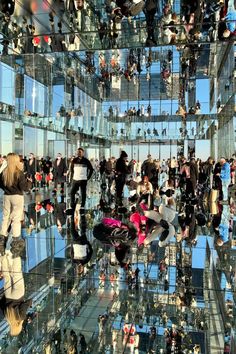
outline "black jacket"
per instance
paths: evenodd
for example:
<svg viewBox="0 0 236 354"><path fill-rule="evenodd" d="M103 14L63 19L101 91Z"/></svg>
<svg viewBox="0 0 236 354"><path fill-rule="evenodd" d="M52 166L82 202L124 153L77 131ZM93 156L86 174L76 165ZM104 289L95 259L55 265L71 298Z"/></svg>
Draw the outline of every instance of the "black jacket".
<svg viewBox="0 0 236 354"><path fill-rule="evenodd" d="M195 185L198 179L198 168L196 164L196 163L191 162L189 166L190 166L190 179Z"/></svg>
<svg viewBox="0 0 236 354"><path fill-rule="evenodd" d="M86 221L81 218L81 223L80 232L80 236L77 230L76 231L74 220L72 220L71 227L71 233L73 240L71 244L71 258L73 262L83 265L87 264L90 260L92 256L93 252L93 249L90 243L87 239L86 234L86 230L87 226L86 225ZM75 257L75 253L77 247L77 253L82 254L84 255L77 258Z"/></svg>
<svg viewBox="0 0 236 354"><path fill-rule="evenodd" d="M27 181L25 177L23 172L20 172L19 179L15 178L13 185L10 187L5 186L4 184L2 172L0 175L0 188L3 189L5 195L23 195L24 190L25 192L28 191L31 185L31 183Z"/></svg>
<svg viewBox="0 0 236 354"><path fill-rule="evenodd" d="M92 166L90 162L87 158L83 157L81 158L77 157L73 159L73 160L71 163L71 179L76 181L85 180L85 181L90 179L94 171ZM78 178L77 176L82 176L82 178ZM84 175L83 173L84 170Z"/></svg>
<svg viewBox="0 0 236 354"><path fill-rule="evenodd" d="M34 177L36 172L39 172L39 163L34 157L32 164L30 164L30 160L27 160L26 163L26 170L27 174Z"/></svg>
<svg viewBox="0 0 236 354"><path fill-rule="evenodd" d="M58 180L62 182L65 181L66 177L65 175L63 174L67 172L67 168L65 159L61 159L61 160L58 166L57 163L57 159L56 159L53 164L53 175L54 179Z"/></svg>
<svg viewBox="0 0 236 354"><path fill-rule="evenodd" d="M129 168L126 164L125 159L124 161L123 157L121 157L117 159L115 170L117 175L120 176L124 176L130 173Z"/></svg>

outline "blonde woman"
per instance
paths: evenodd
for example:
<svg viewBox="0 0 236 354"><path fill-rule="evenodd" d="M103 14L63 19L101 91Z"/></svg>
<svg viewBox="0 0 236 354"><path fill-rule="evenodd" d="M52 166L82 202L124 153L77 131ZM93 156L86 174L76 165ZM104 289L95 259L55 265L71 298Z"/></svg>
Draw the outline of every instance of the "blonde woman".
<svg viewBox="0 0 236 354"><path fill-rule="evenodd" d="M5 247L7 239L9 226L11 226L11 230L13 238L11 246L11 251L14 253L16 249L18 251L16 253L24 248L24 241L20 239L21 233L21 222L23 213L24 203L24 191L28 191L30 186L29 183L31 179L26 180L23 171L23 165L20 161L20 157L13 153L8 154L6 159L7 165L0 175L0 188L4 190L3 205L3 216L2 225L0 231L0 253L2 256L5 252Z"/></svg>
<svg viewBox="0 0 236 354"><path fill-rule="evenodd" d="M22 330L23 321L24 321L26 317L26 313L28 308L32 303L31 299L24 301L25 288L24 281L22 270L21 258L19 257L13 258L11 254L9 253L1 257L1 269L4 280L4 294L0 301L0 307L9 325L10 329L10 335L15 336L19 335Z"/></svg>

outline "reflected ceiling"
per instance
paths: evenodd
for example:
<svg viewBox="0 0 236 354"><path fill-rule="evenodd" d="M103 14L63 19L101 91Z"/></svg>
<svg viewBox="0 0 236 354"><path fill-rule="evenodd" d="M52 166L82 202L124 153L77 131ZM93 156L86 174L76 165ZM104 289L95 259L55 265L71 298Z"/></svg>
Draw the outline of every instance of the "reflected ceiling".
<svg viewBox="0 0 236 354"><path fill-rule="evenodd" d="M174 0L172 5L160 6L160 1L143 1L139 0L131 1L118 0L114 1L110 0L100 1L82 0L78 2L69 0L68 1L50 0L29 1L17 0L15 6L15 11L11 17L3 10L1 28L4 40L4 52L12 50L21 53L67 51L88 50L135 47L154 46L189 43L212 43L217 41L232 39L233 32L226 39L224 31L228 28L224 20L225 15L225 9L222 2L216 4L210 0L203 3L199 1L193 2Z"/></svg>

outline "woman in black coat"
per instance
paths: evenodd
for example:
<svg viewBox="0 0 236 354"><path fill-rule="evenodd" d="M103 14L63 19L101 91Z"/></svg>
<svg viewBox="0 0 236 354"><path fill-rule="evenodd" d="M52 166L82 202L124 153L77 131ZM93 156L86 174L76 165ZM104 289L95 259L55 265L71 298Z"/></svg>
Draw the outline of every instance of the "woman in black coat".
<svg viewBox="0 0 236 354"><path fill-rule="evenodd" d="M53 164L53 169L54 187L54 192L56 192L58 183L62 184L61 185L61 192L65 191L64 190L64 184L66 180L67 170L66 160L64 159L60 153L59 154L58 152L57 157Z"/></svg>

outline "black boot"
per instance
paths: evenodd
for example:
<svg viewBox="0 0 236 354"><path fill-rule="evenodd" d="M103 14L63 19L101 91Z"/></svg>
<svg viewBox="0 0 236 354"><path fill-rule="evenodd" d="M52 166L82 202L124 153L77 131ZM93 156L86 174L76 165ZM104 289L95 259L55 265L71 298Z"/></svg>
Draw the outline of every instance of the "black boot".
<svg viewBox="0 0 236 354"><path fill-rule="evenodd" d="M13 238L12 242L11 243L11 252L13 256L13 258L22 257L24 256L25 246L25 240L21 238L17 237L18 238Z"/></svg>

